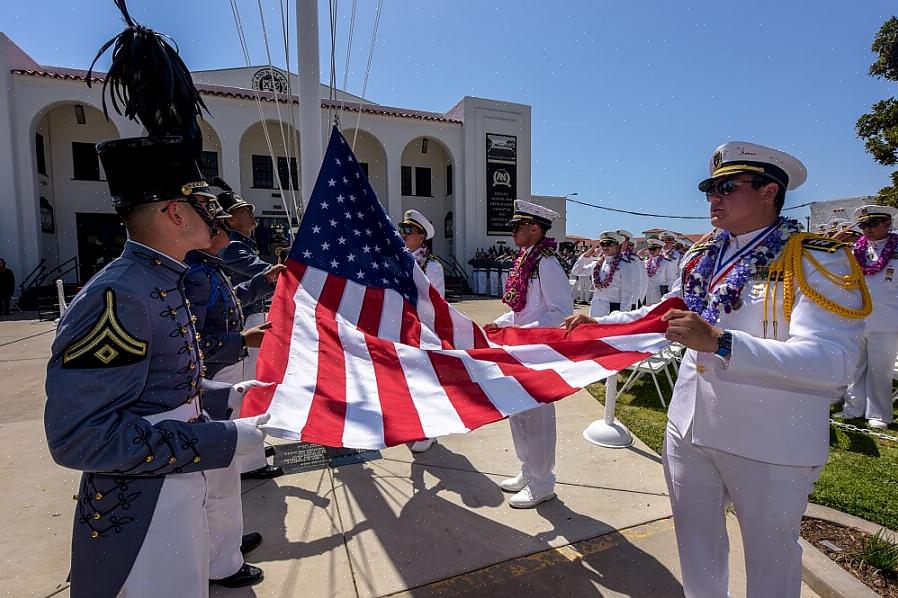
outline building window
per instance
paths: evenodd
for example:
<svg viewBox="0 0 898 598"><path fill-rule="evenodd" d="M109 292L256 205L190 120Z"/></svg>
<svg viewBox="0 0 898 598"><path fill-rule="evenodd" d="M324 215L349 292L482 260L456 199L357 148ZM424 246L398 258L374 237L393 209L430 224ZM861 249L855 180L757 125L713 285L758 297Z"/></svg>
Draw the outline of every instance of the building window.
<svg viewBox="0 0 898 598"><path fill-rule="evenodd" d="M369 164L366 162L359 162L359 165L364 174L366 178L369 178Z"/></svg>
<svg viewBox="0 0 898 598"><path fill-rule="evenodd" d="M264 155L252 155L253 188L274 189L273 166L270 156Z"/></svg>
<svg viewBox="0 0 898 598"><path fill-rule="evenodd" d="M94 143L72 142L73 168L73 180L100 181L100 172L98 155L96 151Z"/></svg>
<svg viewBox="0 0 898 598"><path fill-rule="evenodd" d="M431 186L431 168L427 167L415 167L415 195L423 197L432 197Z"/></svg>
<svg viewBox="0 0 898 598"><path fill-rule="evenodd" d="M211 181L214 177L219 176L218 153L213 151L203 151L201 155L201 170L206 181Z"/></svg>
<svg viewBox="0 0 898 598"><path fill-rule="evenodd" d="M448 164L446 168L446 195L451 195L453 192L453 168L452 164Z"/></svg>
<svg viewBox="0 0 898 598"><path fill-rule="evenodd" d="M278 167L278 173L280 184L282 189L290 189L290 182L292 182L292 187L294 190L298 188L298 174L296 158L290 158L290 174L291 181L288 181L287 176L287 157L277 157Z"/></svg>
<svg viewBox="0 0 898 598"><path fill-rule="evenodd" d="M401 195L406 196L412 196L412 170L410 166L401 166Z"/></svg>
<svg viewBox="0 0 898 598"><path fill-rule="evenodd" d="M47 176L45 153L44 139L41 134L37 133L35 137L36 158L37 170L39 174Z"/></svg>

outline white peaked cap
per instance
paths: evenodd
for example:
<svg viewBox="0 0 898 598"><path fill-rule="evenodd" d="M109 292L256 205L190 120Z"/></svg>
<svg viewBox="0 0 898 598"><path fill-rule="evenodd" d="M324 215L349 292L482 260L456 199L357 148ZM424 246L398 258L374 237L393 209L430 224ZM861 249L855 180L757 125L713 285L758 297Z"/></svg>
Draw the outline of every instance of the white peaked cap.
<svg viewBox="0 0 898 598"><path fill-rule="evenodd" d="M405 211L403 218L402 224L412 224L417 226L424 230L427 239L433 238L435 230L431 222L418 211L413 209Z"/></svg>
<svg viewBox="0 0 898 598"><path fill-rule="evenodd" d="M710 177L699 183L699 189L704 192L708 191L711 183L715 178L740 173L758 174L781 184L791 191L804 183L807 178L807 169L797 158L783 151L754 143L738 141L732 141L719 146L712 155L709 164Z"/></svg>

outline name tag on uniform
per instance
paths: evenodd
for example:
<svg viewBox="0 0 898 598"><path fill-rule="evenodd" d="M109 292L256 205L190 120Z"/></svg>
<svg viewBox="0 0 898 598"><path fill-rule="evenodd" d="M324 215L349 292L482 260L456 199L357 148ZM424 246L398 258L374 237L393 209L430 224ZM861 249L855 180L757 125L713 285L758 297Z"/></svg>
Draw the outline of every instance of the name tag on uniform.
<svg viewBox="0 0 898 598"><path fill-rule="evenodd" d="M762 281L765 283L767 282L769 274L769 268L765 266L766 267L758 267L749 280L753 281ZM770 280L778 282L782 282L785 276L785 272L780 271Z"/></svg>

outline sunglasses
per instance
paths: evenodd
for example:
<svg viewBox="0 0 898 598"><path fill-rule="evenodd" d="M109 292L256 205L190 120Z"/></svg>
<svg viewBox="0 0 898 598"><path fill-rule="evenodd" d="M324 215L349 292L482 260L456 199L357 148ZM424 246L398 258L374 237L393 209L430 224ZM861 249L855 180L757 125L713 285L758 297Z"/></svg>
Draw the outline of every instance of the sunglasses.
<svg viewBox="0 0 898 598"><path fill-rule="evenodd" d="M608 247L617 245L619 244L613 241L602 241L598 244L602 247Z"/></svg>
<svg viewBox="0 0 898 598"><path fill-rule="evenodd" d="M412 225L401 225L398 230L401 235L409 235L415 233L423 234L418 228Z"/></svg>
<svg viewBox="0 0 898 598"><path fill-rule="evenodd" d="M739 189L742 185L754 183L754 179L742 179L729 178L718 181L712 181L702 190L709 201L712 196L726 197Z"/></svg>
<svg viewBox="0 0 898 598"><path fill-rule="evenodd" d="M873 219L870 219L863 222L858 223L859 228L870 228L878 226L889 221L889 218L877 218Z"/></svg>

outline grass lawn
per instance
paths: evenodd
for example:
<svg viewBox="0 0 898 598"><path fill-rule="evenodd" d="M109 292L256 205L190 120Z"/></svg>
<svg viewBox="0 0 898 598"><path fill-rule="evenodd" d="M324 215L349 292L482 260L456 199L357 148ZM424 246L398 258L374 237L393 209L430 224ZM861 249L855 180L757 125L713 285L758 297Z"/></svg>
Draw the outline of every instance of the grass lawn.
<svg viewBox="0 0 898 598"><path fill-rule="evenodd" d="M831 428L830 441L830 458L821 475L810 498L811 502L827 506L874 522L893 530L898 530L898 444L873 438L864 434ZM666 422L666 410L662 408L650 377L644 377L617 400L616 417L652 449L660 454ZM588 391L604 404L604 383L589 386ZM662 391L667 399L672 393L665 380L660 380ZM894 423L885 433L891 436L898 436L898 427ZM851 420L852 424L863 428L864 420ZM618 385L619 389L623 384L625 376L620 376Z"/></svg>

